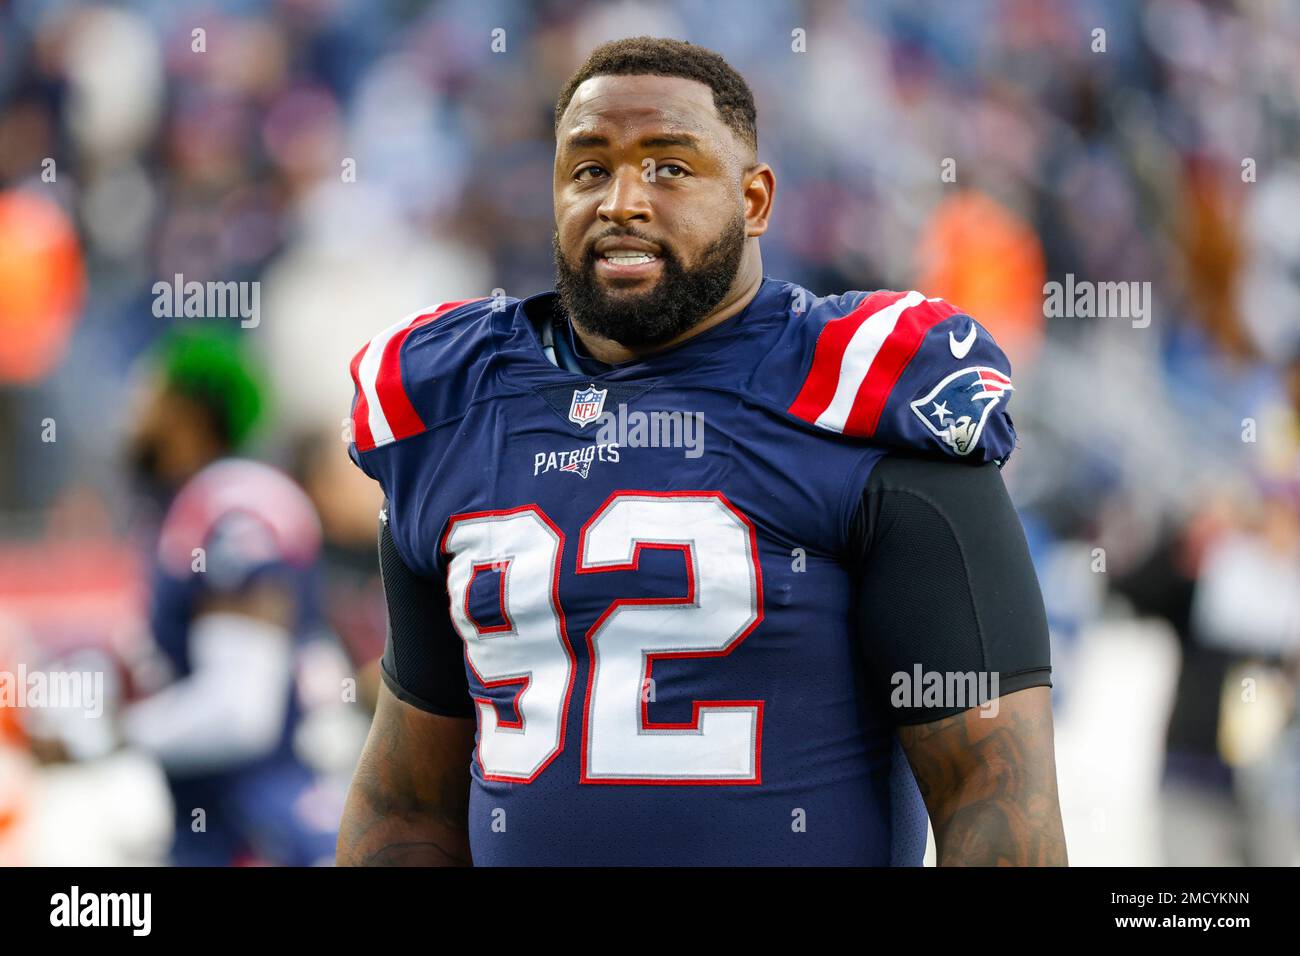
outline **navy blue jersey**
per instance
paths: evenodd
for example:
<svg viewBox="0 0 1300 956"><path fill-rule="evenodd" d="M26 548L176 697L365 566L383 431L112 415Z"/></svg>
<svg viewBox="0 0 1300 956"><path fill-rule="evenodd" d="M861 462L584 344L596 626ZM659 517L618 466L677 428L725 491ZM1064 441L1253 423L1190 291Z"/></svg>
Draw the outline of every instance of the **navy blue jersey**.
<svg viewBox="0 0 1300 956"><path fill-rule="evenodd" d="M154 565L150 621L154 639L178 679L190 674L189 630L205 599L238 593L262 580L274 580L296 598L295 638L302 640L316 624L315 568L321 533L315 509L304 492L288 477L270 466L249 460L230 458L212 463L187 482L171 504L161 527ZM300 714L294 686L284 687L288 706L279 745L268 761L292 759L292 737ZM215 775L221 780L244 773L248 768L239 766Z"/></svg>
<svg viewBox="0 0 1300 956"><path fill-rule="evenodd" d="M293 480L272 467L249 460L231 458L214 462L195 475L178 493L162 523L155 560L151 617L154 639L179 679L191 673L189 642L191 625L209 599L238 594L262 582L273 582L294 597L294 639L301 643L319 626L316 566L322 533L314 506ZM302 717L295 682L291 680L281 690L286 704L276 747L264 755L218 770L168 775L175 813L172 865L225 865L249 857L281 865L309 865L330 857L337 829L313 817L313 775L297 756L292 742ZM194 832L192 812L201 807L207 811L206 829Z"/></svg>
<svg viewBox="0 0 1300 956"><path fill-rule="evenodd" d="M375 336L354 360L353 459L386 491L390 533L405 565L447 590L446 621L429 622L429 642L460 640L469 692L462 700L430 701L386 665L385 678L400 697L439 714L478 716L469 817L475 864L919 864L925 843L925 810L894 736L895 717L863 677L871 636L858 634L851 574L864 489L874 466L894 448L975 462L1005 461L1016 439L1006 408L1012 387L1007 358L973 318L921 293L855 292L821 298L789 282L767 278L742 313L672 349L584 377L550 363L538 328L553 312L555 293L450 303L410 316ZM418 668L438 655L416 653L405 665Z"/></svg>

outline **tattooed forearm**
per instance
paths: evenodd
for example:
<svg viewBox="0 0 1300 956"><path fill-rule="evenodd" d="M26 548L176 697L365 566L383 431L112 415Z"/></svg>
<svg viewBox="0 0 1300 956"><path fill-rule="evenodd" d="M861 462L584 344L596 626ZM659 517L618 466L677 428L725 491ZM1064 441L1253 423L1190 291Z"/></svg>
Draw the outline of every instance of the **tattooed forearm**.
<svg viewBox="0 0 1300 956"><path fill-rule="evenodd" d="M901 728L899 734L929 811L937 845L939 865L1068 865L1057 791L1049 689L1041 686L1001 697L996 717L982 717L979 707L932 723Z"/></svg>
<svg viewBox="0 0 1300 956"><path fill-rule="evenodd" d="M473 743L473 721L425 715L395 700L385 687L350 790L340 826L337 855L338 865L406 865L467 866L471 864L468 835L469 759Z"/></svg>

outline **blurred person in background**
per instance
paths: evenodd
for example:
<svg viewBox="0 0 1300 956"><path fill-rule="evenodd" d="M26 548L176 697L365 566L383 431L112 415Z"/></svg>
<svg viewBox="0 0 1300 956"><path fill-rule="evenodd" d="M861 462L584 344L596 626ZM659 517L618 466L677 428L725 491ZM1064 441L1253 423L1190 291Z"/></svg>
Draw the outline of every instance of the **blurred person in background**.
<svg viewBox="0 0 1300 956"><path fill-rule="evenodd" d="M1258 499L1237 525L1208 544L1190 605L1192 644L1184 663L1202 662L1201 679L1181 679L1171 722L1163 799L1165 841L1170 865L1300 865L1297 829L1300 807L1295 778L1295 672L1300 653L1300 481L1261 480Z"/></svg>
<svg viewBox="0 0 1300 956"><path fill-rule="evenodd" d="M269 466L236 455L263 411L263 391L255 369L230 337L206 331L171 335L163 341L133 417L131 458L142 489L168 502L156 549L150 618L154 640L171 673L170 682L125 709L120 726L126 743L154 754L166 773L175 806L175 865L225 865L244 862L307 865L330 859L335 830L314 807L314 776L293 751L294 731L301 715L295 688L295 649L312 627L317 611L314 573L320 546L320 524L308 497L287 476Z"/></svg>
<svg viewBox="0 0 1300 956"><path fill-rule="evenodd" d="M1159 809L1164 864L1174 866L1293 865L1299 864L1300 782L1297 778L1296 670L1300 639L1300 487L1295 482L1260 481L1258 501L1244 503L1227 490L1207 500L1188 521L1163 533L1146 558L1115 581L1115 590L1130 600L1138 614L1166 619L1177 636L1182 654L1165 735L1165 758L1160 782Z"/></svg>

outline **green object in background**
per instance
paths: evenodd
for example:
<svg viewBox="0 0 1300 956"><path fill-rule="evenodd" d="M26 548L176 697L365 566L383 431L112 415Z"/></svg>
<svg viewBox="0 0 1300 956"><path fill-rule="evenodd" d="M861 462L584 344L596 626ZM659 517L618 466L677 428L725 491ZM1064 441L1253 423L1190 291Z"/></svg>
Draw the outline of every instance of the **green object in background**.
<svg viewBox="0 0 1300 956"><path fill-rule="evenodd" d="M241 447L256 428L266 409L267 391L263 370L238 341L236 335L227 330L203 326L172 327L155 347L158 365L168 388L204 403L219 411L228 430L232 450Z"/></svg>

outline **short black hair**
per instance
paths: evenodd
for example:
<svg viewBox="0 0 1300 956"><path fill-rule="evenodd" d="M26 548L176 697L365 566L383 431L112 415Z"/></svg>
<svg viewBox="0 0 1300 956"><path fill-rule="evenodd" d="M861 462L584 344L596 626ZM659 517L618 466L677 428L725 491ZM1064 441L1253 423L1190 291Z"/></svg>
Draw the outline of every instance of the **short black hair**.
<svg viewBox="0 0 1300 956"><path fill-rule="evenodd" d="M723 122L757 153L757 118L752 92L743 77L717 53L682 40L640 36L611 41L596 47L581 66L569 79L556 102L554 121L556 130L578 86L592 77L606 75L655 75L685 78L703 83L712 90L714 106Z"/></svg>

